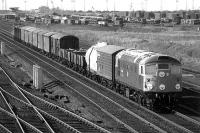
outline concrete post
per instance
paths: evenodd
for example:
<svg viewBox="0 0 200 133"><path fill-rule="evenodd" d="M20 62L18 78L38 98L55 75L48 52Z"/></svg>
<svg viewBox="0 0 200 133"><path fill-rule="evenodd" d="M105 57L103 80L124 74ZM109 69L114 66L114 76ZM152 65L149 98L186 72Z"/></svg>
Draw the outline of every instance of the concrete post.
<svg viewBox="0 0 200 133"><path fill-rule="evenodd" d="M3 42L1 42L1 55L4 55L5 53L5 43Z"/></svg>
<svg viewBox="0 0 200 133"><path fill-rule="evenodd" d="M33 65L33 84L36 89L38 89L42 87L43 83L43 75L41 67L37 65Z"/></svg>

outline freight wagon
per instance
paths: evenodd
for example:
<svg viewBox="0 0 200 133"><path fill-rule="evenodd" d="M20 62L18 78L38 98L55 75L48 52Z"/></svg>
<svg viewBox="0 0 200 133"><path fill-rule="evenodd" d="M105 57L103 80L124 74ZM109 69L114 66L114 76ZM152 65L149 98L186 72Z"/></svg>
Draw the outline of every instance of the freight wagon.
<svg viewBox="0 0 200 133"><path fill-rule="evenodd" d="M111 45L107 45L107 43L99 43L92 46L87 50L79 49L79 41L78 37L71 35L67 35L55 32L50 32L31 27L14 27L14 39L20 40L26 44L29 42L32 47L36 49L41 51L50 57L54 59L58 59L61 63L74 70L121 94L141 104L150 108L157 106L167 106L173 108L176 104L178 99L181 95L182 90L181 85L182 78L181 69L181 63L176 59L167 55L151 52L143 50L129 49L119 46ZM27 33L29 37L33 36L33 40L25 39Z"/></svg>

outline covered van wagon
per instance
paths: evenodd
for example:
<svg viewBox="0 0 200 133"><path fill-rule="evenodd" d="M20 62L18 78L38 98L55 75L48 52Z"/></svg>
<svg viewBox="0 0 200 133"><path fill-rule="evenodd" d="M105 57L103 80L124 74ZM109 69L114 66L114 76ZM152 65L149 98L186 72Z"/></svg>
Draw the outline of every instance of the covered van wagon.
<svg viewBox="0 0 200 133"><path fill-rule="evenodd" d="M71 35L66 35L59 33L56 34L54 34L51 38L51 45L52 43L51 49L51 53L57 55L55 56L59 56L60 54L60 52L64 51L60 49L70 49L68 48L75 49L79 49L79 41L78 37Z"/></svg>

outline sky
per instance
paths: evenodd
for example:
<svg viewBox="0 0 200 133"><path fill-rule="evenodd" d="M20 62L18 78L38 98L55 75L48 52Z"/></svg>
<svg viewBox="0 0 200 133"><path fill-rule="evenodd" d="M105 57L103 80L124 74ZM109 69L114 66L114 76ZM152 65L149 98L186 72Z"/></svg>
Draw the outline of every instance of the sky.
<svg viewBox="0 0 200 133"><path fill-rule="evenodd" d="M200 0L7 0L7 9L10 7L19 7L20 10L25 10L36 9L41 6L47 6L47 1L48 1L48 5L50 8L54 7L58 7L62 9L69 10L84 10L84 1L85 1L85 10L102 10L100 11L107 10L112 10L121 11L140 10L154 11L159 10L175 10L188 9L186 10L193 9L200 9ZM0 2L0 9L2 9L2 0ZM25 2L23 1L26 1L26 5L25 7ZM178 1L178 3L175 2Z"/></svg>

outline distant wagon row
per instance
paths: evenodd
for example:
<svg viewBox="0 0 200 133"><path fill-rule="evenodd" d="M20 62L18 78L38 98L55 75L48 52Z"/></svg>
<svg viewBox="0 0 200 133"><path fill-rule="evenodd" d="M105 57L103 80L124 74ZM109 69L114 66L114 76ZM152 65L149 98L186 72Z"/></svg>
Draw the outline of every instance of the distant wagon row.
<svg viewBox="0 0 200 133"><path fill-rule="evenodd" d="M19 41L31 46L32 47L40 51L49 56L54 56L57 58L69 61L69 62L73 62L74 64L82 66L82 67L85 66L84 58L86 57L82 56L85 52L84 50L80 51L79 48L79 38L73 35L68 35L60 33L54 32L52 32L45 30L33 27L27 26L21 27L17 26L15 27L14 28L14 38Z"/></svg>

